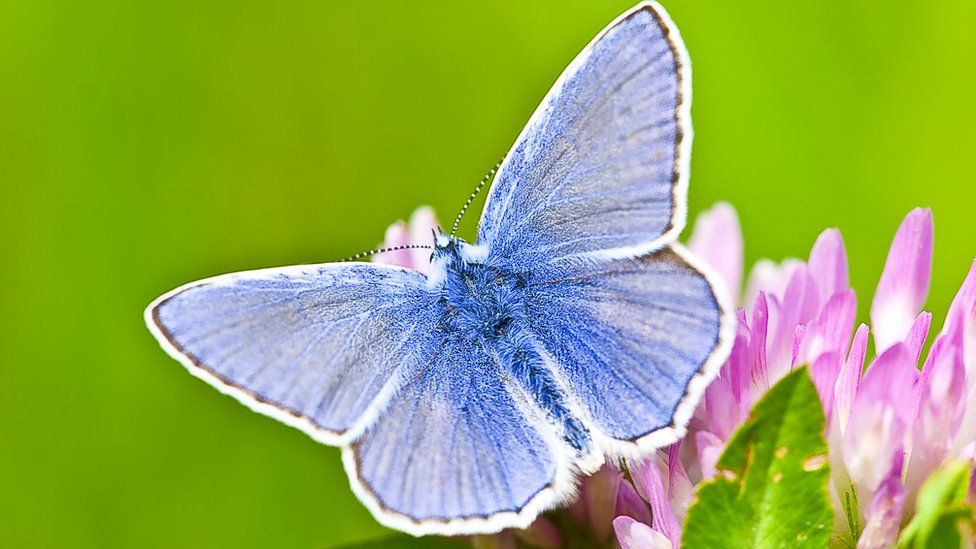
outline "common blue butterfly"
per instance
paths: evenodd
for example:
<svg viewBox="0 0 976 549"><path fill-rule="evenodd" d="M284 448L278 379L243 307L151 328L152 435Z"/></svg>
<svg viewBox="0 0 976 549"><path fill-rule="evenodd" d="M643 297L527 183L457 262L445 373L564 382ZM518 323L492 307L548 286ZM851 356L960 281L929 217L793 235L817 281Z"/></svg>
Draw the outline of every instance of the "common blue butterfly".
<svg viewBox="0 0 976 549"><path fill-rule="evenodd" d="M565 70L529 121L495 175L473 245L448 234L435 234L430 277L404 268L354 262L278 268L225 275L185 285L158 298L146 309L146 322L165 350L195 375L255 410L298 428L322 443L343 446L343 460L354 491L382 523L417 535L484 533L528 525L540 512L572 498L578 474L595 471L609 457L643 455L680 437L703 391L727 354L732 321L712 277L675 240L684 225L691 136L689 60L677 30L663 9L649 1L622 15L601 32Z"/></svg>

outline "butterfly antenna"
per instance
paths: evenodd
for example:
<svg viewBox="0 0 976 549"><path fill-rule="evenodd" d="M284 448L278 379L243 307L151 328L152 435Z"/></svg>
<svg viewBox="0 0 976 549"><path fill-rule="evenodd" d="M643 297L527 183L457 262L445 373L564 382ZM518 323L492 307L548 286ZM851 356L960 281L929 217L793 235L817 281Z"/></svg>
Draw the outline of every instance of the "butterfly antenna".
<svg viewBox="0 0 976 549"><path fill-rule="evenodd" d="M413 244L409 245L404 245L385 248L373 249L359 253L341 260L343 262L357 261L377 254L412 249L432 249L433 247L429 245L418 245Z"/></svg>
<svg viewBox="0 0 976 549"><path fill-rule="evenodd" d="M451 236L455 236L461 220L470 206L487 183L491 181L501 165L502 161L500 160L480 181L461 208L453 224L451 232Z"/></svg>

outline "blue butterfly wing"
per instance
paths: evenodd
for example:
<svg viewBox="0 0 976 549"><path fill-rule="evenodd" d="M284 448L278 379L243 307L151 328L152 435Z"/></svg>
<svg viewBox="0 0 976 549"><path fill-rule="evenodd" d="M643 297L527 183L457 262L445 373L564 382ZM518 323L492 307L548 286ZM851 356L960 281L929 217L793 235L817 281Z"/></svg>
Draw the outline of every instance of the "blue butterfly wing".
<svg viewBox="0 0 976 549"><path fill-rule="evenodd" d="M689 65L680 37L665 13L657 5L647 3L622 16L593 41L566 69L530 120L500 168L485 205L478 233L479 244L487 245L495 259L521 269L570 256L593 254L604 257L631 257L657 249L675 237L683 227L691 134Z"/></svg>
<svg viewBox="0 0 976 549"><path fill-rule="evenodd" d="M705 274L691 264L683 249L668 247L640 258L615 260L601 263L583 262L535 272L527 290L526 305L535 335L550 354L554 368L578 400L584 416L601 433L614 440L610 444L635 442L644 449L665 445L679 437L705 387L726 355L732 324L728 307L724 307Z"/></svg>
<svg viewBox="0 0 976 549"><path fill-rule="evenodd" d="M147 311L147 322L166 350L193 373L257 411L297 427L324 443L346 445L344 456L354 490L383 523L411 532L451 534L495 530L516 524L526 526L538 512L572 489L568 461L558 463L552 431L483 349L439 327L443 307L426 287L426 277L411 270L367 264L324 264L239 273L193 283L159 298Z"/></svg>
<svg viewBox="0 0 976 549"><path fill-rule="evenodd" d="M184 286L160 298L147 311L147 323L166 350L195 374L254 409L302 429L320 441L336 445L348 440L375 418L408 371L419 369L425 362L436 320L434 300L425 288L426 277L414 271L378 265L347 263L280 268L227 275Z"/></svg>
<svg viewBox="0 0 976 549"><path fill-rule="evenodd" d="M564 496L572 487L567 461L561 463L553 449L559 445L538 413L527 408L527 400L514 391L504 373L485 351L459 339L450 338L440 343L431 366L406 381L383 417L343 454L349 474L362 484L360 496L388 525L417 534L449 534L496 531L504 527L526 527L540 510L550 507L558 496Z"/></svg>

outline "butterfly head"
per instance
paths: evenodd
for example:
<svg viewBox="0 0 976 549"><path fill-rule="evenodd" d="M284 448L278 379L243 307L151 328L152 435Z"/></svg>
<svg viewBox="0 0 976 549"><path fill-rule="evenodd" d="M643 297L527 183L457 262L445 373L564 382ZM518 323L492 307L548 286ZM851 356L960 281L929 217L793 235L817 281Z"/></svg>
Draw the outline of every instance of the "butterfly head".
<svg viewBox="0 0 976 549"><path fill-rule="evenodd" d="M439 230L439 228L436 230L432 230L433 238L434 238L435 254L439 251L456 248L461 239Z"/></svg>
<svg viewBox="0 0 976 549"><path fill-rule="evenodd" d="M473 263L482 263L487 257L487 248L469 244L460 238L442 231L434 231L434 249L430 258L432 267L429 281L431 285L435 285L442 281L449 270L460 270L466 265Z"/></svg>

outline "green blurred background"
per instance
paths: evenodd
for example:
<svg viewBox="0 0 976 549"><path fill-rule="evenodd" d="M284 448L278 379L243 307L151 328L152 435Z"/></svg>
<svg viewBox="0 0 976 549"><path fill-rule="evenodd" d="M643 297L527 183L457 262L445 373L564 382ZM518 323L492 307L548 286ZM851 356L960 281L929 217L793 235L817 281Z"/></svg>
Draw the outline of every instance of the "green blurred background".
<svg viewBox="0 0 976 549"><path fill-rule="evenodd" d="M142 324L142 309L154 296L192 279L240 269L333 260L377 244L387 224L426 202L451 217L479 177L503 154L563 66L630 1L332 2L18 2L0 1L0 339L0 544L5 546L196 547L321 547L385 535L350 491L336 451L246 409L193 378L161 351ZM928 2L673 1L666 5L681 28L694 61L695 125L691 212L722 198L735 204L743 220L749 263L760 257L804 256L822 227L842 227L852 259L852 276L865 310L898 221L915 204L933 207L938 231L931 310L942 314L976 253L973 168L976 145L976 4L967 0Z"/></svg>

